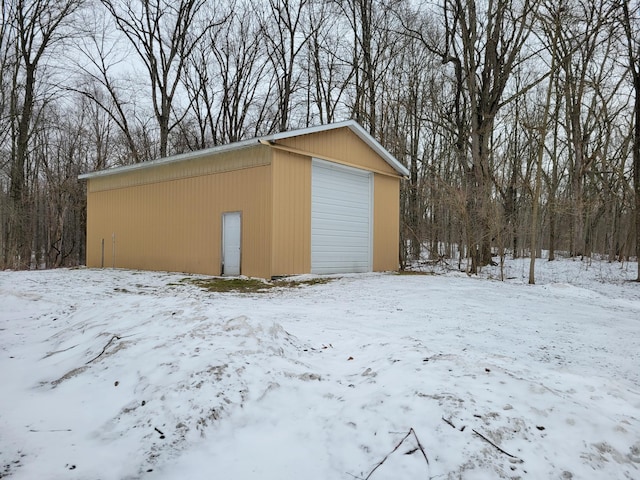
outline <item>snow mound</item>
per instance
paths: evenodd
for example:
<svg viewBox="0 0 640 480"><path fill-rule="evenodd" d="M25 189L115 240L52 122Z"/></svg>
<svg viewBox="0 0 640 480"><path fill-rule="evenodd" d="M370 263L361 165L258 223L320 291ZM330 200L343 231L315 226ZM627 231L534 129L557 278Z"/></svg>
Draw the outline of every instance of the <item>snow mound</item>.
<svg viewBox="0 0 640 480"><path fill-rule="evenodd" d="M266 480L352 478L377 480L405 478L480 479L493 478L640 479L640 292L635 283L622 281L624 271L615 266L588 266L575 262L546 262L536 268L548 282L529 287L520 280L498 282L461 275L349 275L304 288L277 288L261 294L215 293L202 290L175 274L105 270L63 270L40 272L0 272L0 386L0 476L16 479L260 478Z"/></svg>

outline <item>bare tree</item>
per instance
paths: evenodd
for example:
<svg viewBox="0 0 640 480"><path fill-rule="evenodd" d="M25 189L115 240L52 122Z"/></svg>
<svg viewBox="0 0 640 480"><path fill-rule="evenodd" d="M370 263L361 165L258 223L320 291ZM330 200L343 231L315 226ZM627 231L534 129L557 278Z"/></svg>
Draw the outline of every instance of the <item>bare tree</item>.
<svg viewBox="0 0 640 480"><path fill-rule="evenodd" d="M169 134L181 120L174 115L174 101L187 60L205 34L218 23L211 18L205 18L203 7L207 4L206 0L180 0L176 2L165 0L100 0L113 18L118 28L130 42L147 72L149 80L154 114L159 128L159 157L167 157Z"/></svg>
<svg viewBox="0 0 640 480"><path fill-rule="evenodd" d="M471 149L471 166L468 173L470 192L469 217L474 219L472 229L472 271L476 272L478 266L491 262L491 244L490 207L492 195L492 174L489 163L491 151L490 143L494 130L496 115L505 103L503 96L512 72L517 63L521 61L521 54L532 28L534 14L538 6L538 1L526 0L516 6L506 0L490 0L483 11L478 11L476 2L464 2L460 0L446 0L444 9L446 17L451 19L451 24L447 25L447 38L451 45L448 53L457 57L455 63L460 65L464 73L465 85L469 98L470 137Z"/></svg>
<svg viewBox="0 0 640 480"><path fill-rule="evenodd" d="M201 44L192 54L183 74L185 92L189 102L189 115L179 127L179 132L187 147L191 150L208 148L218 143L216 136L214 121L214 112L217 93L217 87L214 83L215 74L210 71L211 58L210 49L206 41Z"/></svg>
<svg viewBox="0 0 640 480"><path fill-rule="evenodd" d="M532 201L532 224L530 240L530 262L528 284L535 284L535 263L538 247L538 239L539 213L540 198L542 187L542 173L543 169L542 165L545 151L545 146L548 128L548 118L551 107L554 88L554 75L556 67L557 58L557 46L559 34L561 27L561 8L557 7L555 11L550 11L548 17L550 17L550 26L547 33L550 44L550 64L549 71L550 73L546 92L541 121L537 130L539 136L536 160L535 184Z"/></svg>
<svg viewBox="0 0 640 480"><path fill-rule="evenodd" d="M122 164L137 163L144 161L143 152L137 143L135 132L137 118L135 99L139 96L134 87L127 85L121 73L119 78L113 72L123 66L126 61L127 50L122 51L118 42L111 38L108 32L114 26L95 12L90 12L92 17L84 20L92 26L89 33L80 38L78 44L81 61L77 61L77 69L83 73L79 81L80 86L68 88L82 94L108 115L109 121L114 123L118 128L127 148L127 155L120 159L118 163Z"/></svg>
<svg viewBox="0 0 640 480"><path fill-rule="evenodd" d="M558 48L562 61L561 66L564 73L564 89L566 113L565 127L569 140L571 165L570 170L572 206L571 226L572 234L571 255L581 256L588 252L585 230L584 182L594 159L588 154L592 138L590 129L593 124L592 111L584 109L589 104L591 80L590 75L598 58L599 47L607 38L608 34L604 27L610 17L611 9L607 2L599 0L579 0L564 5L563 10L564 21L558 40Z"/></svg>
<svg viewBox="0 0 640 480"><path fill-rule="evenodd" d="M17 0L8 11L12 17L7 19L11 32L2 33L14 36L15 60L10 95L9 115L12 127L8 224L5 231L5 239L3 256L5 265L9 264L10 257L18 258L18 265L24 265L30 260L32 248L29 215L26 170L29 159L29 152L37 100L36 92L45 57L51 48L62 40L67 33L66 29L69 19L80 6L83 0L37 0L33 1ZM3 3L3 8L10 6Z"/></svg>
<svg viewBox="0 0 640 480"><path fill-rule="evenodd" d="M265 12L262 19L262 33L270 53L269 60L273 68L274 75L272 85L275 91L276 102L277 106L270 131L283 131L289 128L291 123L292 103L296 92L300 85L301 71L297 66L301 52L310 38L309 32L316 27L310 25L306 25L304 21L306 17L305 12L311 0L268 0Z"/></svg>
<svg viewBox="0 0 640 480"><path fill-rule="evenodd" d="M341 11L344 18L348 21L353 41L351 60L353 71L352 98L350 98L350 115L372 134L384 141L378 134L383 123L378 117L378 111L385 102L385 81L397 54L402 41L395 24L397 17L390 6L394 3L383 0L335 0Z"/></svg>
<svg viewBox="0 0 640 480"><path fill-rule="evenodd" d="M183 75L185 88L189 101L191 124L181 127L181 134L188 142L192 137L199 148L235 141L258 134L270 128L267 112L270 106L277 102L270 99L269 94L275 78L270 67L269 53L264 35L264 23L256 12L256 7L249 2L235 4L227 21L208 32L189 60L189 64Z"/></svg>
<svg viewBox="0 0 640 480"><path fill-rule="evenodd" d="M14 74L17 63L17 48L15 30L15 2L11 0L0 0L2 7L0 14L0 145L4 145L7 140L11 130L11 125L9 112L11 101L11 94L14 81Z"/></svg>
<svg viewBox="0 0 640 480"><path fill-rule="evenodd" d="M9 218L11 207L9 198L10 174L10 169L12 165L11 146L12 121L10 111L17 64L17 46L14 26L15 12L15 2L8 0L1 0L2 6L0 28L0 244L2 255L2 263L6 264L8 251L9 233Z"/></svg>
<svg viewBox="0 0 640 480"><path fill-rule="evenodd" d="M340 10L333 2L317 2L310 5L308 21L317 27L311 32L307 47L307 67L308 87L307 124L312 124L312 116L317 115L319 123L332 123L339 114L339 109L344 103L344 97L354 76L355 69L350 59L351 46L345 38L347 29L340 20Z"/></svg>
<svg viewBox="0 0 640 480"><path fill-rule="evenodd" d="M217 71L220 91L219 100L219 110L215 120L216 138L221 142L235 142L251 134L255 135L262 128L263 116L260 111L260 104L264 104L267 100L260 88L263 82L268 76L268 51L263 43L265 39L259 23L253 16L247 15L248 9L232 14L231 20L211 38L208 44L213 55ZM258 112L251 118L252 111Z"/></svg>
<svg viewBox="0 0 640 480"><path fill-rule="evenodd" d="M559 132L561 125L562 91L561 93L559 82L556 77L555 86L556 90L554 94L555 100L554 110L551 116L553 120L553 131L552 135L553 141L548 153L549 159L551 166L551 170L543 173L545 177L545 183L547 187L548 209L548 261L554 261L556 258L556 248L558 241L559 232L558 223L558 198L562 173L559 165L562 147Z"/></svg>
<svg viewBox="0 0 640 480"><path fill-rule="evenodd" d="M77 265L83 256L85 235L84 236L86 196L83 183L78 182L77 176L87 168L87 159L91 145L91 137L87 130L89 102L81 97L77 107L50 106L47 110L46 120L37 133L33 143L34 152L40 173L35 204L40 214L35 231L35 242L39 247L35 250L42 253L41 263L55 267L67 265Z"/></svg>
<svg viewBox="0 0 640 480"><path fill-rule="evenodd" d="M634 32L632 23L633 19L632 14L638 15L637 4L636 10L632 12L629 8L628 1L622 0L622 7L623 14L621 18L625 34L629 65L629 69L632 78L634 94L634 104L633 108L634 116L633 145L632 149L633 165L633 177L635 200L635 229L636 245L635 252L638 263L638 270L637 281L640 281L640 42L638 39L638 31Z"/></svg>
<svg viewBox="0 0 640 480"><path fill-rule="evenodd" d="M427 216L432 224L436 224L439 216L428 196L437 194L436 183L431 180L438 161L437 143L439 137L432 132L438 128L437 123L431 120L434 104L441 90L442 74L437 67L440 59L430 51L423 48L422 43L413 37L401 35L393 48L396 54L384 80L385 95L382 107L378 107L378 116L381 124L377 127L378 135L388 146L395 156L407 166L410 172L408 181L403 184L403 223L404 239L408 244L409 257L414 261L420 259L425 233L427 229ZM438 258L437 228L431 228L431 242L429 254L431 258ZM402 21L408 25L416 22L408 15Z"/></svg>

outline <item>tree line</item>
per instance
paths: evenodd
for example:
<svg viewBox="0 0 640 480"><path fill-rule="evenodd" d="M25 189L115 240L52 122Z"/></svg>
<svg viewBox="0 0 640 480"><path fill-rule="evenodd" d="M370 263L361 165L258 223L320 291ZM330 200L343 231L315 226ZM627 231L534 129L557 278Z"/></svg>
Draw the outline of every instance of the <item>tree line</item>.
<svg viewBox="0 0 640 480"><path fill-rule="evenodd" d="M84 261L85 186L76 179L79 173L146 161L280 131L354 118L411 171L401 191L401 264L417 261L446 261L472 272L507 255L537 257L544 248L552 261L559 254L583 258L598 255L623 262L640 254L640 5L626 0L505 0L416 2L407 0L221 0L2 0L0 41L0 268L40 268L80 264Z"/></svg>

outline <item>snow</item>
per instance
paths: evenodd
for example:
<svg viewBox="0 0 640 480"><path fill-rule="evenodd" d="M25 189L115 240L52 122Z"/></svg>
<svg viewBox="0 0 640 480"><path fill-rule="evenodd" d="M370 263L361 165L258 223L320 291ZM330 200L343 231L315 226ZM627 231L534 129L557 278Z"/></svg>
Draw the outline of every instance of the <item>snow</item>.
<svg viewBox="0 0 640 480"><path fill-rule="evenodd" d="M15 479L208 479L212 478L309 479L491 479L495 478L640 479L640 284L633 282L638 265L567 260L537 263L537 286L526 285L528 259L508 262L503 283L497 266L476 277L450 271L427 275L366 274L331 277L329 283L272 289L264 293L211 293L183 280L183 274L87 269L0 273L0 476Z"/></svg>

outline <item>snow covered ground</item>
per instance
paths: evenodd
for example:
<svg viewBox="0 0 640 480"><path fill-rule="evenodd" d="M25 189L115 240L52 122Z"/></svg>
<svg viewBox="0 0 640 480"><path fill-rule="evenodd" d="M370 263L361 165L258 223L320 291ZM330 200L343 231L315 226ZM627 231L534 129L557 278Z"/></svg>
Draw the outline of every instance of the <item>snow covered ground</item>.
<svg viewBox="0 0 640 480"><path fill-rule="evenodd" d="M500 269L485 270L480 278L457 273L433 275L366 274L337 277L324 284L274 288L264 293L211 293L183 280L186 275L90 269L0 273L0 476L15 479L374 479L640 479L640 284L626 281L635 278L637 265L571 261L537 262L537 286L526 285L528 260L508 262L505 282L496 281Z"/></svg>

